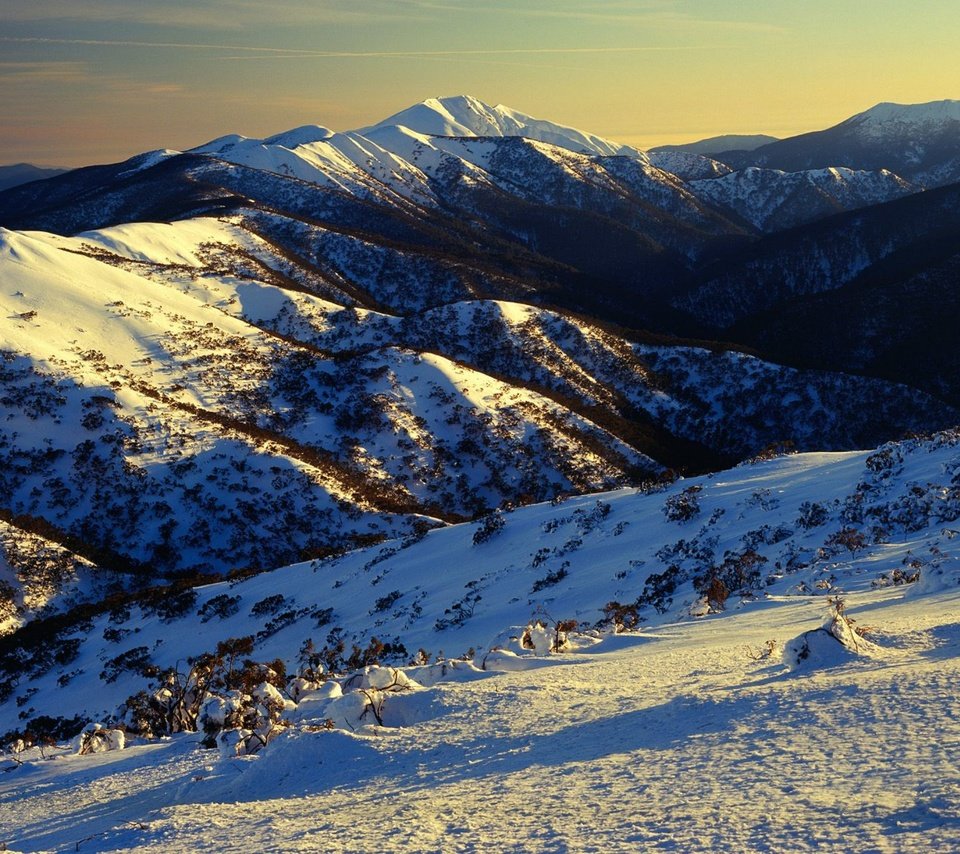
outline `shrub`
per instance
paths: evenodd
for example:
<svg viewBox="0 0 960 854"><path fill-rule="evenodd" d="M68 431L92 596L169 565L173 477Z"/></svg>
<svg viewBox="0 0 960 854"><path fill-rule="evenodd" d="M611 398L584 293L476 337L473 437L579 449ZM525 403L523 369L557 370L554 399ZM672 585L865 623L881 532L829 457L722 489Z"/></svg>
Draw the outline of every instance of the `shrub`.
<svg viewBox="0 0 960 854"><path fill-rule="evenodd" d="M544 577L535 581L531 589L531 593L537 593L548 587L555 585L568 576L568 571L569 561L564 561L562 565L557 569L547 573Z"/></svg>
<svg viewBox="0 0 960 854"><path fill-rule="evenodd" d="M373 613L380 613L386 611L401 598L403 594L399 590L395 590L390 593L377 599L374 605Z"/></svg>
<svg viewBox="0 0 960 854"><path fill-rule="evenodd" d="M658 613L662 614L666 612L672 603L672 596L683 577L679 565L672 564L663 573L651 573L648 577L638 603L652 605Z"/></svg>
<svg viewBox="0 0 960 854"><path fill-rule="evenodd" d="M149 596L142 601L141 605L146 613L154 613L165 623L184 617L195 606L198 596L197 591L191 587L178 592L174 592L168 588L158 588L150 592Z"/></svg>
<svg viewBox="0 0 960 854"><path fill-rule="evenodd" d="M799 516L797 522L799 526L807 530L821 526L828 520L829 515L826 507L820 503L805 501L799 506Z"/></svg>
<svg viewBox="0 0 960 854"><path fill-rule="evenodd" d="M315 625L317 628L321 628L331 623L333 618L334 613L333 608L329 607L325 608L318 608L312 611L310 615L315 621Z"/></svg>
<svg viewBox="0 0 960 854"><path fill-rule="evenodd" d="M479 545L488 541L505 528L505 521L503 513L499 510L495 510L480 519L478 527L474 532L472 540L474 545Z"/></svg>
<svg viewBox="0 0 960 854"><path fill-rule="evenodd" d="M602 610L604 615L601 624L612 625L617 633L635 629L641 621L636 603L630 603L624 604L614 600L607 603Z"/></svg>
<svg viewBox="0 0 960 854"><path fill-rule="evenodd" d="M213 597L202 606L197 613L202 622L207 622L215 617L221 620L226 619L234 615L238 612L241 599L239 595L230 596L224 593Z"/></svg>
<svg viewBox="0 0 960 854"><path fill-rule="evenodd" d="M867 539L865 534L854 528L846 527L830 535L825 541L826 547L838 547L847 549L853 556L858 551L864 549L867 544Z"/></svg>
<svg viewBox="0 0 960 854"><path fill-rule="evenodd" d="M469 582L466 586L469 592L460 600L452 604L450 608L445 609L443 618L438 619L435 624L435 631L442 631L452 626L461 626L473 616L476 606L483 598L478 590L479 582L475 581Z"/></svg>
<svg viewBox="0 0 960 854"><path fill-rule="evenodd" d="M115 682L123 672L131 672L146 677L152 677L158 675L161 670L151 662L148 646L139 646L126 651L107 661L103 670L100 674L100 679L110 684Z"/></svg>
<svg viewBox="0 0 960 854"><path fill-rule="evenodd" d="M699 590L705 598L711 611L716 612L724 610L729 594L729 590L723 580L717 576L710 576Z"/></svg>
<svg viewBox="0 0 960 854"><path fill-rule="evenodd" d="M251 616L260 617L275 615L283 608L287 605L286 597L280 594L274 594L263 599L254 604L250 612Z"/></svg>
<svg viewBox="0 0 960 854"><path fill-rule="evenodd" d="M696 485L686 488L680 492L667 498L663 510L666 517L669 521L680 522L686 522L696 517L701 511L698 495L702 490L702 486Z"/></svg>

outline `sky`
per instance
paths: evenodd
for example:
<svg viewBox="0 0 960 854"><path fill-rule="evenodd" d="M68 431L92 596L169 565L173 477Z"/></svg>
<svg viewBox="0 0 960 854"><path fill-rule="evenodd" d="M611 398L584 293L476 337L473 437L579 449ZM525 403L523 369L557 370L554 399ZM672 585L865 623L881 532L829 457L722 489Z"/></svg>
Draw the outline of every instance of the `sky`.
<svg viewBox="0 0 960 854"><path fill-rule="evenodd" d="M260 137L311 122L342 130L365 126L431 96L465 94L641 147L731 133L767 133L781 137L830 126L881 101L912 103L960 97L960 18L956 0L722 0L192 0L2 0L0 16L0 163L28 162L59 167L114 162L143 151L161 148L187 149L228 132Z"/></svg>

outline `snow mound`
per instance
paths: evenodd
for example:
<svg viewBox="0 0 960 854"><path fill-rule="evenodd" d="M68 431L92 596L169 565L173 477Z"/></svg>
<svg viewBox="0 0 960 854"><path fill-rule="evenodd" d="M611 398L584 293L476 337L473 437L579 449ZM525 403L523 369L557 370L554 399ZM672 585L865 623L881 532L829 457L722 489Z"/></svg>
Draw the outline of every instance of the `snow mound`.
<svg viewBox="0 0 960 854"><path fill-rule="evenodd" d="M473 663L462 659L454 659L410 668L406 670L407 675L425 688L431 687L441 682L446 682L450 681L463 682L485 677L489 675Z"/></svg>
<svg viewBox="0 0 960 854"><path fill-rule="evenodd" d="M805 632L785 645L783 652L783 662L790 670L830 668L844 664L859 657L875 657L882 654L883 650L857 632L851 619L844 614L842 604L835 604L821 627Z"/></svg>
<svg viewBox="0 0 960 854"><path fill-rule="evenodd" d="M124 749L125 745L125 734L122 730L105 727L99 723L91 723L86 726L73 742L74 751L78 754L85 755L109 752Z"/></svg>

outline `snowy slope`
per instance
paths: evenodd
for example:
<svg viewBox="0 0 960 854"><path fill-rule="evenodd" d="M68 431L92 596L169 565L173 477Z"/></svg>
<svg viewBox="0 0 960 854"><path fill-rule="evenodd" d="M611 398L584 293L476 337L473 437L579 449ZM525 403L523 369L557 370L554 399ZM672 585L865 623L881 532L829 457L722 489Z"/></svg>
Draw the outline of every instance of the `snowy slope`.
<svg viewBox="0 0 960 854"><path fill-rule="evenodd" d="M960 121L960 100L941 100L921 104L907 105L887 102L881 103L846 120L851 124L855 124L861 134L879 137L886 137L907 131L914 132L918 130L928 133L932 130Z"/></svg>
<svg viewBox="0 0 960 854"><path fill-rule="evenodd" d="M603 608L613 600L635 611L642 621L655 625L724 608L710 599L710 579L720 579L728 596L726 610L762 610L769 598L848 595L912 579L920 590L956 585L960 568L954 543L960 508L958 439L955 433L888 446L874 453L810 454L784 457L646 491L625 490L529 507L474 523L431 531L327 560L300 564L247 579L204 587L195 592L94 613L45 637L26 663L8 642L5 665L30 678L10 688L2 725L6 730L37 713L109 717L123 700L147 684L140 672L146 662L161 669L214 648L223 639L255 636L256 660L286 659L290 671L305 638L313 638L318 648L338 637L364 648L373 636L405 648L394 659L406 662L420 649L455 657L470 649L488 649L502 632L540 617L550 623L571 618L590 626L601 620ZM132 649L142 649L147 657L129 668L118 663Z"/></svg>
<svg viewBox="0 0 960 854"><path fill-rule="evenodd" d="M281 288L283 263L266 243L236 224L199 219L170 225L139 224L71 237L3 232L0 267L15 287L0 296L0 305L11 319L2 335L4 407L4 512L44 518L89 559L112 569L133 568L140 576L181 569L224 571L237 566L276 566L307 550L405 529L417 513L458 518L521 496L542 498L562 490L608 487L660 466L591 420L542 394L484 374L438 354L422 354L384 342L363 352L324 353L311 343L284 339L263 323L303 294ZM306 300L319 319L344 313L343 305ZM240 278L224 272L219 260L228 255L247 270Z"/></svg>
<svg viewBox="0 0 960 854"><path fill-rule="evenodd" d="M669 467L714 467L787 439L802 449L845 449L884 440L890 432L954 424L958 413L926 396L876 380L791 370L736 353L632 342L582 320L505 300L483 300L456 289L450 268L439 264L434 275L420 259L314 227L299 240L301 251L323 256L326 269L301 267L240 218L132 224L66 238L40 233L3 232L0 268L17 289L0 295L0 305L10 319L0 340L4 360L0 376L8 416L0 427L4 514L46 520L41 534L101 568L107 583L123 588L177 572L224 572L237 567L271 568L309 555L411 530L419 516L454 522L507 502L524 503L633 483ZM358 281L373 281L376 302L408 306L405 315L355 306ZM430 286L450 288L450 304L417 310L412 295L428 296ZM16 604L26 577L2 598ZM29 600L38 606L58 593L55 588Z"/></svg>
<svg viewBox="0 0 960 854"><path fill-rule="evenodd" d="M557 849L814 850L841 848L855 835L859 844L881 850L949 850L960 842L956 812L959 777L950 747L960 735L952 708L960 666L957 530L958 436L950 434L861 454L788 456L645 494L623 491L515 511L485 540L475 544L476 524L202 591L183 616L105 614L91 618L70 661L33 676L24 703L6 703L7 720L44 709L107 711L112 700L150 681L116 665L122 651L140 646L159 664L227 637L260 631L255 658L286 657L292 666L303 637L344 627L347 638L394 637L453 655L469 643L483 671L464 662L406 670L416 682L401 690L353 689L345 676L305 692L283 712L290 723L253 757L196 748L198 735L144 741L129 735L127 750L90 756L21 750L0 782L1 834L12 850L118 849L248 851L251 832L263 850L355 850L369 848L368 824L377 827L377 850ZM535 646L551 637L555 619L595 620L610 597L627 604L646 589L661 592L671 572L680 579L669 603L639 605L645 623L639 633L572 633L563 653L525 648L516 640L530 621L543 620L548 632L529 635ZM717 560L748 547L766 559L755 595L730 595L724 612L709 614L688 580ZM818 629L836 595L865 634L845 648ZM831 535L853 529L866 537L853 551ZM348 726L342 715L376 701L378 710ZM674 517L682 495L700 505L686 522ZM806 640L812 652L798 664L782 650ZM375 668L363 677L381 685L395 673ZM235 604L221 615L209 606L215 595ZM281 597L270 613L266 596Z"/></svg>
<svg viewBox="0 0 960 854"><path fill-rule="evenodd" d="M690 188L702 198L733 211L764 231L779 231L836 213L882 203L916 192L917 188L887 170L876 172L859 171L843 168L832 168L790 173L766 169L749 168L713 179L689 181Z"/></svg>
<svg viewBox="0 0 960 854"><path fill-rule="evenodd" d="M730 167L720 162L703 155L692 152L673 150L648 151L649 162L658 168L676 175L687 182L720 177L728 174L732 171Z"/></svg>

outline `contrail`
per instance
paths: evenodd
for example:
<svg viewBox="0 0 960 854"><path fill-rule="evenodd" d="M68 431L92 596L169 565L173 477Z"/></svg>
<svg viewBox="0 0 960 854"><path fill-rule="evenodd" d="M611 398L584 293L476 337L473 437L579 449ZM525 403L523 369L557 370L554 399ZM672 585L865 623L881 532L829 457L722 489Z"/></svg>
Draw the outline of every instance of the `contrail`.
<svg viewBox="0 0 960 854"><path fill-rule="evenodd" d="M234 58L356 58L425 57L488 55L587 54L661 52L711 49L711 45L602 47L538 48L524 48L504 49L500 48L432 51L322 51L299 49L196 43L54 38L0 36L0 42L28 44L52 44L179 49L194 49L243 52L253 54L270 54L266 57L228 57Z"/></svg>
<svg viewBox="0 0 960 854"><path fill-rule="evenodd" d="M308 52L284 48L253 47L232 45L224 45L197 43L157 42L126 40L108 40L40 37L10 37L0 36L0 42L28 44L49 44L103 46L135 47L181 49L229 50L262 53L279 53L286 54L296 52Z"/></svg>

